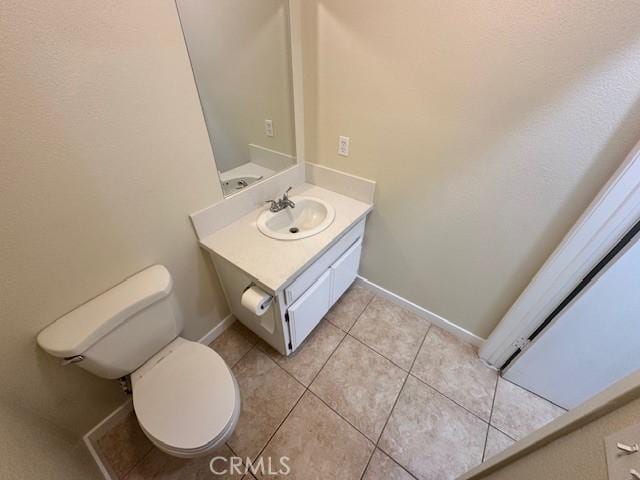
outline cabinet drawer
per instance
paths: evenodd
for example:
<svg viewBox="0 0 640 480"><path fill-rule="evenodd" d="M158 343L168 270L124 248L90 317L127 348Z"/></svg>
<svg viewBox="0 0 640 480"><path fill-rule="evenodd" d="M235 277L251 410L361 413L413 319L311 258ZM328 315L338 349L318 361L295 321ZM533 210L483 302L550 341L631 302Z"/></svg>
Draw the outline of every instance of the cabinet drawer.
<svg viewBox="0 0 640 480"><path fill-rule="evenodd" d="M320 321L330 308L331 302L331 274L330 270L326 270L308 290L292 305L288 308L289 322L289 327L291 336L292 350L296 349Z"/></svg>
<svg viewBox="0 0 640 480"><path fill-rule="evenodd" d="M284 290L286 303L290 305L294 302L333 264L357 241L362 239L366 222L362 220L350 230L323 254L316 260Z"/></svg>
<svg viewBox="0 0 640 480"><path fill-rule="evenodd" d="M355 244L350 247L330 268L331 274L331 305L333 305L343 294L355 279L358 271L362 245L362 239L358 239Z"/></svg>

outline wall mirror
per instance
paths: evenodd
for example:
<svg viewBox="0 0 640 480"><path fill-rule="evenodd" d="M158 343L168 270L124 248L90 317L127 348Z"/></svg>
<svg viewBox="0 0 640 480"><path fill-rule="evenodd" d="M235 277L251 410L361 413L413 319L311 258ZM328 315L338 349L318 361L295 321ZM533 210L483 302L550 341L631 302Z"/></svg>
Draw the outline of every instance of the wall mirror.
<svg viewBox="0 0 640 480"><path fill-rule="evenodd" d="M223 194L227 196L296 164L296 155L289 2L285 0L176 0L179 15L222 187Z"/></svg>

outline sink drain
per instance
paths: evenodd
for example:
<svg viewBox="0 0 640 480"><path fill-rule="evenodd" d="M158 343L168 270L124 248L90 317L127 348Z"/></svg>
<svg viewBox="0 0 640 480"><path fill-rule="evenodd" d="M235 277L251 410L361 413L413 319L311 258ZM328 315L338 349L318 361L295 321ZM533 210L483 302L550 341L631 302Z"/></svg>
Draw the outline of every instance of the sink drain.
<svg viewBox="0 0 640 480"><path fill-rule="evenodd" d="M299 229L296 227L291 227L289 230L290 233L294 234L299 232Z"/></svg>

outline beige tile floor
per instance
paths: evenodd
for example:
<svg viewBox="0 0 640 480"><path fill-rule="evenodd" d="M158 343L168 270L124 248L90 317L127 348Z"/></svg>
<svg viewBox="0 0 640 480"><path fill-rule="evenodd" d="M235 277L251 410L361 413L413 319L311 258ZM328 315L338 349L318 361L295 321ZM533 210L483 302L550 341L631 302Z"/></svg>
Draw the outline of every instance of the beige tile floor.
<svg viewBox="0 0 640 480"><path fill-rule="evenodd" d="M502 379L480 362L473 347L356 283L333 308L296 353L286 358L276 352L237 322L211 344L233 369L241 389L242 407L239 423L232 437L216 454L226 457L234 455L276 463L282 455L290 458L290 479L368 479L428 480L452 479L563 413L562 409ZM200 479L237 477L217 477L209 472L208 459L182 460L164 455L152 446L139 429L134 416L130 414L97 442L97 451L117 479Z"/></svg>

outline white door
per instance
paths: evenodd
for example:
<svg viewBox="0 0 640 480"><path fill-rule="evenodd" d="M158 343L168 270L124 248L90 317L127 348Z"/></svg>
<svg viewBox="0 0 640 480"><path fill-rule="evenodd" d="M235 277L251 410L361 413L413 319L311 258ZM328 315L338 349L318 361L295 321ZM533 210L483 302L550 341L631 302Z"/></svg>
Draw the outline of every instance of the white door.
<svg viewBox="0 0 640 480"><path fill-rule="evenodd" d="M640 368L640 242L637 235L605 268L555 320L508 368L504 374L505 378L565 408L573 408L625 376Z"/></svg>

